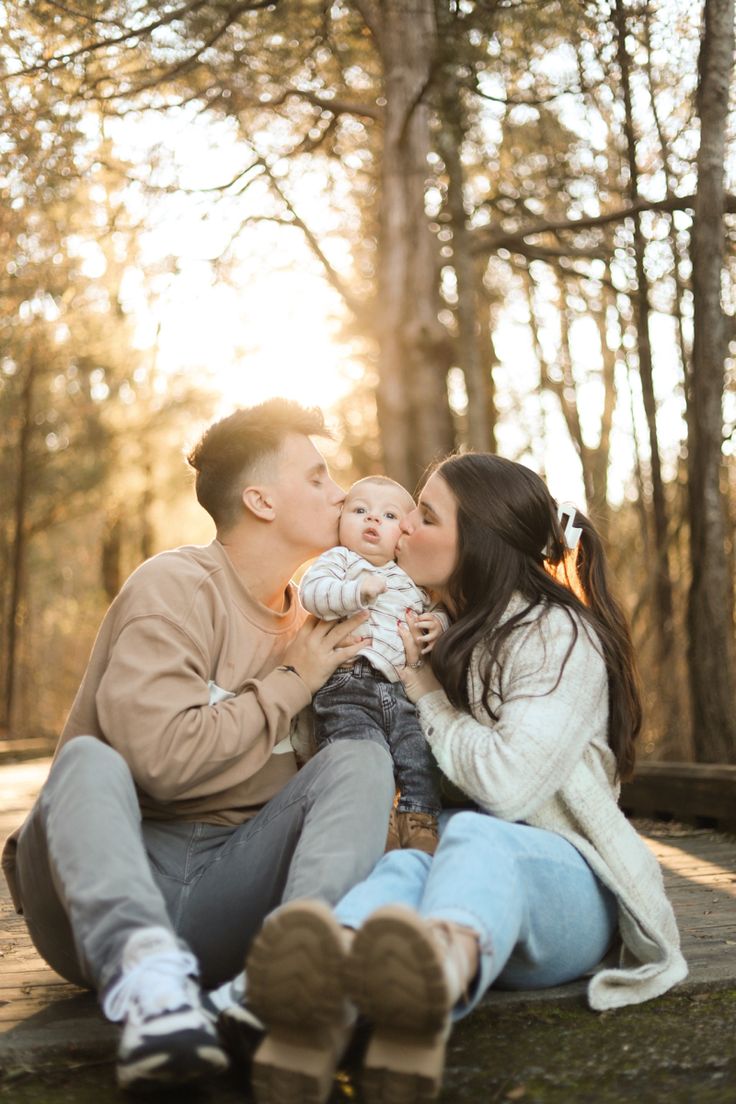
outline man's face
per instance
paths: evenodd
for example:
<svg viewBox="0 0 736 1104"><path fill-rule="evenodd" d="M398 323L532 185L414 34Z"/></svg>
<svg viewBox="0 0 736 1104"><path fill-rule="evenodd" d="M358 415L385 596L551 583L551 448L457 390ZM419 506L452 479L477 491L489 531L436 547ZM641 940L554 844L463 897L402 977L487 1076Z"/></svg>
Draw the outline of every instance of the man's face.
<svg viewBox="0 0 736 1104"><path fill-rule="evenodd" d="M344 504L340 521L339 534L340 544L359 554L375 567L394 559L396 546L400 533L400 523L406 513L406 505L396 487L386 484L362 483L355 490L350 492Z"/></svg>
<svg viewBox="0 0 736 1104"><path fill-rule="evenodd" d="M336 545L338 523L345 492L331 479L323 457L309 438L300 434L290 434L285 439L276 459L274 477L269 481L276 511L276 522L280 535L306 560Z"/></svg>

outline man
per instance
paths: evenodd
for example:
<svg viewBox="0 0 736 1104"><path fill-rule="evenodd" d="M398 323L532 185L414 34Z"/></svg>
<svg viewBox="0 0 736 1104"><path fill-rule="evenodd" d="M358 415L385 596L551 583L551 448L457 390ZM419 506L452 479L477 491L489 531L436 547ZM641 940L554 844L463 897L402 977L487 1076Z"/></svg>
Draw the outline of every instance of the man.
<svg viewBox="0 0 736 1104"><path fill-rule="evenodd" d="M368 873L383 850L394 787L389 756L373 743L354 741L323 749L298 772L288 736L292 720L339 665L353 660L362 645L362 613L340 624L320 623L302 611L290 576L301 563L334 544L343 496L310 437L324 433L322 415L282 399L239 411L210 427L190 455L198 499L214 520L218 536L209 546L179 548L153 557L134 572L106 613L46 783L26 822L7 845L2 864L39 953L65 978L96 989L105 1015L124 1024L118 1057L118 1081L124 1088L193 1080L226 1067L227 1058L214 1026L215 1012L200 992L240 972L245 951L266 914L282 900L316 896L331 904Z"/></svg>

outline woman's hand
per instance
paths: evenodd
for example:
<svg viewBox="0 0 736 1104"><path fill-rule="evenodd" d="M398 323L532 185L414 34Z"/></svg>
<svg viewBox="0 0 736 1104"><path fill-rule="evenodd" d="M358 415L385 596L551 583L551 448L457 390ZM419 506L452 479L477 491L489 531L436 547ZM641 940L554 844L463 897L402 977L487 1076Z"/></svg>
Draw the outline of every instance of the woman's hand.
<svg viewBox="0 0 736 1104"><path fill-rule="evenodd" d="M419 626L420 618L410 609L407 613L407 623L399 622L397 626L405 651L406 665L398 672L408 698L414 703L425 695L441 688L428 663L422 656L422 650L426 642L425 634Z"/></svg>
<svg viewBox="0 0 736 1104"><path fill-rule="evenodd" d="M368 611L360 611L346 620L324 621L310 615L299 630L283 656L281 664L293 667L313 694L321 687L340 665L352 662L370 639L359 634L359 630L369 616Z"/></svg>

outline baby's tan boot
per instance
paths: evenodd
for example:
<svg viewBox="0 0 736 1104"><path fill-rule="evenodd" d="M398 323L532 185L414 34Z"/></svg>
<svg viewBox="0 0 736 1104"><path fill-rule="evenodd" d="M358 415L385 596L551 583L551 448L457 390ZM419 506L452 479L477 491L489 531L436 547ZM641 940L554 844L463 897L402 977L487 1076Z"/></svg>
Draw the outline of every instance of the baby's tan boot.
<svg viewBox="0 0 736 1104"><path fill-rule="evenodd" d="M435 853L439 842L438 825L437 817L430 813L410 812L397 813L400 846L405 849L417 849L431 855Z"/></svg>

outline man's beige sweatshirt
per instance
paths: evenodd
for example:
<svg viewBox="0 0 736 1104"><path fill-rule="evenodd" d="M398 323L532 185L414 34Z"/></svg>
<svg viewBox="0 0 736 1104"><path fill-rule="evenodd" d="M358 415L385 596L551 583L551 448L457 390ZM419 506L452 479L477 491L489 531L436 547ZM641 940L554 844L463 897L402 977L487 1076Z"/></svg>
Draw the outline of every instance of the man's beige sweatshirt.
<svg viewBox="0 0 736 1104"><path fill-rule="evenodd" d="M103 619L90 659L56 750L78 735L93 735L116 749L130 766L144 817L182 819L236 825L254 815L296 772L296 763L289 745L273 754L277 744L288 739L291 720L311 699L310 691L295 672L277 670L286 649L306 616L293 584L287 588L284 613L276 613L254 599L240 579L220 542L184 547L162 553L145 562L129 578ZM13 875L15 838L11 836L2 860L9 883Z"/></svg>
<svg viewBox="0 0 736 1104"><path fill-rule="evenodd" d="M186 819L236 825L254 814L296 771L293 753L273 755L275 745L288 737L291 718L312 699L310 692L296 673L277 670L285 651L305 617L293 585L287 589L284 613L277 613L255 601L241 581L222 545L216 540L209 545L185 547L159 554L135 571L112 604L102 624L82 682L58 745L82 733L100 737L122 754L132 770L144 816ZM235 695L211 705L214 687Z"/></svg>

